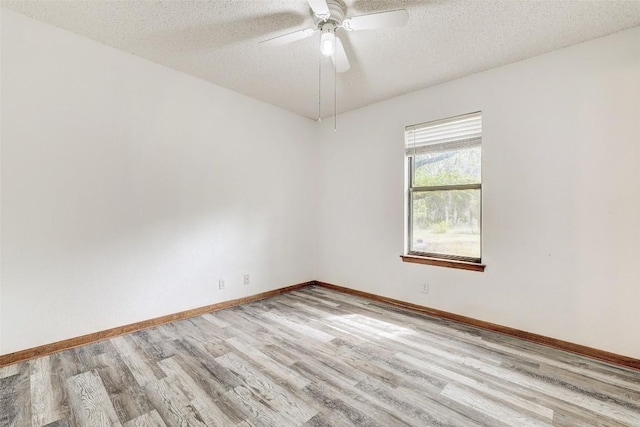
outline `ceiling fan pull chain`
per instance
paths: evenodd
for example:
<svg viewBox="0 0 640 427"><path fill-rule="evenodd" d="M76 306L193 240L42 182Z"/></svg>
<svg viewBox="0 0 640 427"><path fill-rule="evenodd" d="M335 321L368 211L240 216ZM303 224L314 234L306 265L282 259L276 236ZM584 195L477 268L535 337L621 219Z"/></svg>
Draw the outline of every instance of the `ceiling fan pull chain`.
<svg viewBox="0 0 640 427"><path fill-rule="evenodd" d="M337 132L337 66L334 66L334 119L334 133ZM336 53L334 50L334 64L336 63L335 58L336 60Z"/></svg>
<svg viewBox="0 0 640 427"><path fill-rule="evenodd" d="M320 48L318 50L318 122L321 122L321 84L322 78L321 80L322 71L321 73L322 65L322 56ZM320 46L322 42L321 38L321 34L320 36Z"/></svg>

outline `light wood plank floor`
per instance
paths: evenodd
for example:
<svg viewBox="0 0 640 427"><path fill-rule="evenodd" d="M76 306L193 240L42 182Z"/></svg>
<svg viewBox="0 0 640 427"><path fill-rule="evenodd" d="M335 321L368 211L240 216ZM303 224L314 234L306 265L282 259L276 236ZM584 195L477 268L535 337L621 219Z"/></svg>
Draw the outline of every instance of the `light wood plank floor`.
<svg viewBox="0 0 640 427"><path fill-rule="evenodd" d="M640 372L623 369L509 337L426 316L376 302L317 287L310 287L288 294L192 318L18 364L0 368L1 403L0 426L10 426L368 426L640 426Z"/></svg>

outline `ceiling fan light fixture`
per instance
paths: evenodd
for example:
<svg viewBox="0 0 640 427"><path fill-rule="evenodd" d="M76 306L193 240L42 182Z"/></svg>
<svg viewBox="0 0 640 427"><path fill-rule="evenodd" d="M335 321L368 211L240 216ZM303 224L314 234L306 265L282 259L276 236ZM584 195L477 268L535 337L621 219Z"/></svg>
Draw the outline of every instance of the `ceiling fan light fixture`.
<svg viewBox="0 0 640 427"><path fill-rule="evenodd" d="M325 56L329 57L333 55L335 51L336 42L335 39L335 34L332 28L325 31L323 27L323 31L321 36L320 47L321 54Z"/></svg>

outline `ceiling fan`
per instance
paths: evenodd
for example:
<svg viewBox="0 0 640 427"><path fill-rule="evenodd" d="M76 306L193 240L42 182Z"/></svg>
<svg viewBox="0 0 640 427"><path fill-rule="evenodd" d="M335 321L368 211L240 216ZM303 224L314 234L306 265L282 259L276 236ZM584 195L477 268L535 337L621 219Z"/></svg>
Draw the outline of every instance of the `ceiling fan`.
<svg viewBox="0 0 640 427"><path fill-rule="evenodd" d="M408 21L409 17L407 10L403 9L374 13L345 18L346 14L346 7L341 0L307 0L312 12L315 28L303 29L282 35L260 42L261 45L280 46L310 37L319 32L321 33L320 42L320 51L324 56L331 57L335 67L336 72L341 73L350 70L350 63L340 39L336 32L338 30L355 31L389 27L402 26Z"/></svg>

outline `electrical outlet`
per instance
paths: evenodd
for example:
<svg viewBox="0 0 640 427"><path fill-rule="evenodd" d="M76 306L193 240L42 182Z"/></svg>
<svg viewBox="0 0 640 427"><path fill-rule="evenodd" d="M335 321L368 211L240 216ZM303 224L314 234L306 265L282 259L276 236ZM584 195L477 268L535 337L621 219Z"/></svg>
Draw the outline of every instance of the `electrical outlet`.
<svg viewBox="0 0 640 427"><path fill-rule="evenodd" d="M219 289L222 290L226 288L225 282L224 279L219 279Z"/></svg>
<svg viewBox="0 0 640 427"><path fill-rule="evenodd" d="M425 283L422 285L421 292L421 293L426 294L430 293L429 292L429 283Z"/></svg>
<svg viewBox="0 0 640 427"><path fill-rule="evenodd" d="M249 274L245 274L244 277L244 285L249 285L250 283L250 276Z"/></svg>

